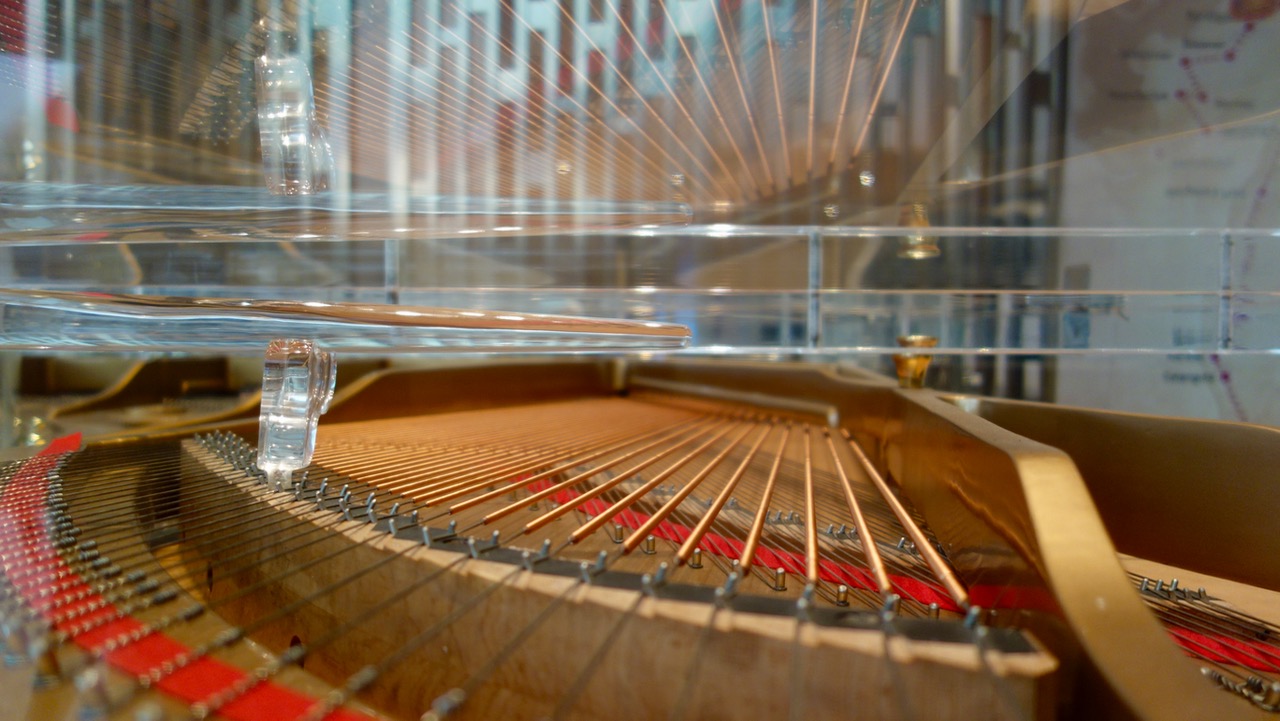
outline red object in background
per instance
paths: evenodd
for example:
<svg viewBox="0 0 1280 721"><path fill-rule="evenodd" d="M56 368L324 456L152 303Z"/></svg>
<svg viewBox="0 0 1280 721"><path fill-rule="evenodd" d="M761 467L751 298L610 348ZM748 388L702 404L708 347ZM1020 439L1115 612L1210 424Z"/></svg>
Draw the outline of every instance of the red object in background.
<svg viewBox="0 0 1280 721"><path fill-rule="evenodd" d="M649 50L651 54L660 53L665 40L665 31L664 16L660 15L656 15L648 22L645 33L646 39L646 46Z"/></svg>
<svg viewBox="0 0 1280 721"><path fill-rule="evenodd" d="M220 716L236 721L276 721L301 718L324 701L271 681L249 683L253 676L210 655L194 653L193 649L133 617L126 608L114 605L72 567L56 549L45 515L48 477L62 455L79 449L82 439L79 433L55 439L36 455L20 463L6 486L6 503L0 507L0 520L9 535L2 570L19 580L11 585L20 598L58 631L69 633L71 642L86 650L102 651L104 662L132 676L144 676L167 666L171 667L154 686L187 704L202 701L227 693L231 701L218 710ZM325 721L372 721L370 715L340 707L324 716ZM183 667L173 668L174 661L181 656L190 661ZM118 641L113 650L106 650L107 642Z"/></svg>
<svg viewBox="0 0 1280 721"><path fill-rule="evenodd" d="M45 108L47 122L51 125L75 132L79 131L78 115L70 102L60 97L50 97L46 99Z"/></svg>
<svg viewBox="0 0 1280 721"><path fill-rule="evenodd" d="M635 45L632 34L623 32L619 34L617 39L615 57L618 63L625 62L631 58L635 50Z"/></svg>
<svg viewBox="0 0 1280 721"><path fill-rule="evenodd" d="M0 0L0 52L6 52L21 54L25 52L25 0Z"/></svg>
<svg viewBox="0 0 1280 721"><path fill-rule="evenodd" d="M599 51L591 51L588 55L588 76L594 84L605 71L606 61L604 54Z"/></svg>
<svg viewBox="0 0 1280 721"><path fill-rule="evenodd" d="M0 52L16 55L26 55L26 0L0 0ZM46 120L51 126L60 127L73 132L78 132L80 128L77 114L73 105L68 99L57 96L48 96L45 102L45 110Z"/></svg>
<svg viewBox="0 0 1280 721"><path fill-rule="evenodd" d="M1229 9L1231 16L1238 20L1245 21L1255 21L1264 19L1276 13L1280 8L1280 0L1230 0Z"/></svg>
<svg viewBox="0 0 1280 721"><path fill-rule="evenodd" d="M573 91L573 68L567 63L561 61L558 71L557 84L559 93L565 96L571 96Z"/></svg>

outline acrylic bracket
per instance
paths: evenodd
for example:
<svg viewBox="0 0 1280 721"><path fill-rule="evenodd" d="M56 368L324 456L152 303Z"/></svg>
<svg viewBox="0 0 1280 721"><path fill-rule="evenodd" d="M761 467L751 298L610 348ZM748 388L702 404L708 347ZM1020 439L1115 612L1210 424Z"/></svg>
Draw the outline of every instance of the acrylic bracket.
<svg viewBox="0 0 1280 721"><path fill-rule="evenodd" d="M279 195L308 195L330 188L334 171L333 153L316 115L312 80L306 62L295 54L269 52L256 59L256 87L260 141L266 185L271 193Z"/></svg>
<svg viewBox="0 0 1280 721"><path fill-rule="evenodd" d="M292 488L292 473L310 464L314 450L319 418L327 410L335 389L337 365L333 354L319 348L310 340L276 339L269 344L265 356L260 417L257 466L266 473L267 481L282 488Z"/></svg>

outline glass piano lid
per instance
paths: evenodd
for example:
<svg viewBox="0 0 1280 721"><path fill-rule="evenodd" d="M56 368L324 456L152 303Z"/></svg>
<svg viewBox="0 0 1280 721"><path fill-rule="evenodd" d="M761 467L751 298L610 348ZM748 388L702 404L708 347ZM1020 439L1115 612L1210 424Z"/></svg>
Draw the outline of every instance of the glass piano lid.
<svg viewBox="0 0 1280 721"><path fill-rule="evenodd" d="M1154 0L986 0L969 4L899 0L664 2L602 0L573 4L526 0L375 2L343 0L266 0L200 4L159 1L102 6L32 2L6 3L0 34L0 85L13 100L0 109L0 178L110 185L249 185L287 194L328 195L319 205L362 207L374 192L391 212L405 212L423 197L663 204L670 217L742 224L910 225L919 204L933 224L955 226L1275 227L1280 221L1272 190L1280 116L1276 3L1192 0L1173 8ZM468 213L452 227L493 228ZM612 211L582 207L579 211L621 222Z"/></svg>
<svg viewBox="0 0 1280 721"><path fill-rule="evenodd" d="M1035 364L1123 355L1156 379L1146 385L1114 381L1089 402L1150 385L1143 395L1193 394L1195 407L1244 405L1269 392L1280 331L1280 206L1274 182L1280 150L1280 25L1276 3L1227 0L1056 0L759 2L479 0L244 0L195 4L158 0L145 4L10 2L0 32L0 208L0 276L15 289L493 308L689 325L696 353L882 358L900 334L936 335L964 390L1019 353ZM1074 373L1045 371L1043 383L1066 383Z"/></svg>
<svg viewBox="0 0 1280 721"><path fill-rule="evenodd" d="M179 240L141 229L89 242L47 237L46 231L27 231L0 250L0 285L24 298L71 292L219 299L228 305L241 299L443 307L485 313L492 309L682 325L691 328L689 351L722 355L882 356L898 352L897 337L922 333L937 338L936 355L1059 357L1122 354L1158 359L1176 354L1273 356L1280 348L1280 287L1271 269L1280 261L1278 232L1261 230L960 228L934 227L911 229L798 226L661 226L568 233L347 238L256 236L231 220L187 226L192 238ZM924 246L935 249L933 258L914 258Z"/></svg>
<svg viewBox="0 0 1280 721"><path fill-rule="evenodd" d="M396 197L384 191L293 196L270 193L265 187L184 185L173 186L0 182L0 238L10 244L39 244L62 241L253 240L356 240L376 237L395 241L474 234L512 235L601 230L619 226L686 224L691 214L686 205L669 202L429 196Z"/></svg>
<svg viewBox="0 0 1280 721"><path fill-rule="evenodd" d="M570 352L677 349L687 344L688 328L654 322L616 321L510 312L485 312L411 306L344 303L211 299L0 289L0 331L8 348L36 350L138 350L197 352L257 351L278 338L305 338L328 351L349 353L549 351Z"/></svg>

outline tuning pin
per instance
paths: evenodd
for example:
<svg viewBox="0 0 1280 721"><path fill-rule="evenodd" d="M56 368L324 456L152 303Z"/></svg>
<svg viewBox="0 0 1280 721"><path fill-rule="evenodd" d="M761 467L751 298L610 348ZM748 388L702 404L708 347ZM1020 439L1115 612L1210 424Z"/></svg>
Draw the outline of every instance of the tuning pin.
<svg viewBox="0 0 1280 721"><path fill-rule="evenodd" d="M1280 709L1280 681L1270 681L1258 694L1258 703L1265 708L1272 710Z"/></svg>
<svg viewBox="0 0 1280 721"><path fill-rule="evenodd" d="M692 552L688 565L690 568L699 569L703 567L702 558L702 551L696 547Z"/></svg>
<svg viewBox="0 0 1280 721"><path fill-rule="evenodd" d="M655 586L660 586L666 583L666 579L669 569L668 563L664 562L660 563L657 571L653 577L653 582Z"/></svg>
<svg viewBox="0 0 1280 721"><path fill-rule="evenodd" d="M640 578L640 582L643 586L646 594L653 595L660 588L667 584L667 571L668 567L666 561L658 564L658 571L653 574L646 574Z"/></svg>
<svg viewBox="0 0 1280 721"><path fill-rule="evenodd" d="M399 509L400 503L396 501L393 505L388 515L388 533L393 536L397 533L397 521L399 513Z"/></svg>
<svg viewBox="0 0 1280 721"><path fill-rule="evenodd" d="M730 573L726 579L724 584L716 589L715 594L716 600L718 605L722 605L737 595L737 587L740 577L736 571Z"/></svg>
<svg viewBox="0 0 1280 721"><path fill-rule="evenodd" d="M423 719L443 719L451 715L461 707L467 698L466 692L460 688L453 688L436 698L432 703L431 710Z"/></svg>
<svg viewBox="0 0 1280 721"><path fill-rule="evenodd" d="M967 611L963 622L965 627L971 629L975 629L980 626L982 621L983 609L978 606L971 606Z"/></svg>
<svg viewBox="0 0 1280 721"><path fill-rule="evenodd" d="M896 594L890 593L885 598L884 603L881 609L880 614L883 621L889 621L897 615L900 605L900 597Z"/></svg>
<svg viewBox="0 0 1280 721"><path fill-rule="evenodd" d="M811 620L812 612L814 608L814 597L816 593L816 586L812 583L807 583L796 602L796 612L798 617L803 620Z"/></svg>

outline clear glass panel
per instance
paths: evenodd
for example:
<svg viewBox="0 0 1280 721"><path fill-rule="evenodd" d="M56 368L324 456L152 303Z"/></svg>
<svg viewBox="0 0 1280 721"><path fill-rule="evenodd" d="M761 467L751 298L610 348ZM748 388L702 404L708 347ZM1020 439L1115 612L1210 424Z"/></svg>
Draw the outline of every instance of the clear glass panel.
<svg viewBox="0 0 1280 721"><path fill-rule="evenodd" d="M1270 191L1280 93L1273 3L1196 0L1172 9L1160 1L988 0L981 2L644 2L609 0L594 3L323 0L116 3L35 0L7 3L0 45L0 82L10 100L0 112L5 151L0 178L105 184L182 183L279 187L286 157L300 172L318 162L332 179L331 194L383 190L393 211L418 198L436 196L687 203L702 222L898 225L911 217L954 226L1193 227L1275 227L1280 217Z"/></svg>
<svg viewBox="0 0 1280 721"><path fill-rule="evenodd" d="M196 3L26 0L0 8L0 283L17 289L492 308L687 324L697 353L855 358L884 369L902 333L936 335L940 386L1068 400L1090 383L1074 357L1114 359L1121 389L1153 382L1154 396L1192 397L1211 414L1194 378L1230 376L1246 405L1272 383L1280 326L1280 204L1274 203L1280 124L1280 28L1275 3L1040 0L811 2L557 1L204 0Z"/></svg>
<svg viewBox="0 0 1280 721"><path fill-rule="evenodd" d="M464 310L403 305L276 300L239 300L57 291L0 290L0 327L10 348L34 350L97 350L213 352L257 351L280 338L298 338L330 352L389 354L393 353L672 350L684 347L689 333L684 327L653 322L616 321L515 312Z"/></svg>
<svg viewBox="0 0 1280 721"><path fill-rule="evenodd" d="M297 238L286 243L219 239L184 242L159 240L16 244L5 249L11 264L6 284L15 288L84 290L164 296L279 299L302 301L396 303L469 309L517 308L530 312L682 323L694 329L693 348L742 353L773 352L831 354L896 352L897 335L926 334L939 338L938 353L1255 353L1274 353L1280 345L1274 308L1280 296L1270 275L1260 272L1277 240L1270 235L1165 230L1139 231L918 229L908 235L883 229L833 229L719 225L567 234L444 237L385 240ZM920 238L937 248L936 256L917 260L903 255Z"/></svg>

